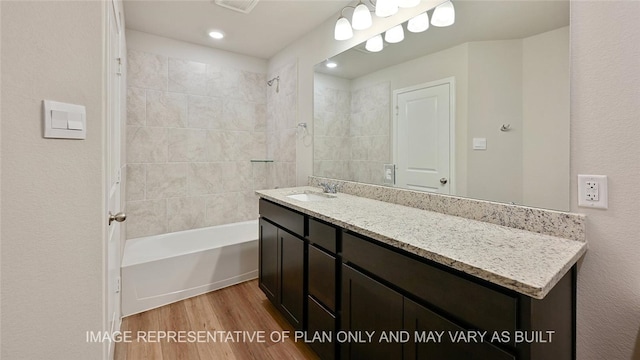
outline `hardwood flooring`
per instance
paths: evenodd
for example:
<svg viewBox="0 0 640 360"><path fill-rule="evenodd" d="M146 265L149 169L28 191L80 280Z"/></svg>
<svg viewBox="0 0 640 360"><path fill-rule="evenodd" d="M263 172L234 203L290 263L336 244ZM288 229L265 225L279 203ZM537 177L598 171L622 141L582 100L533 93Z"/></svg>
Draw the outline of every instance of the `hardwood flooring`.
<svg viewBox="0 0 640 360"><path fill-rule="evenodd" d="M303 342L295 342L291 337L283 341L272 341L270 334L274 334L274 340L284 331L289 331L293 338L293 329L267 299L258 286L257 279L237 285L202 295L128 317L123 320L122 331L131 331L131 342L117 342L115 350L115 360L165 360L258 359L272 360L291 359L318 359L314 352ZM255 335L259 332L265 334L263 342L244 338L238 334ZM173 338L158 340L157 335L173 335L169 331L183 331L175 334ZM196 336L201 336L198 342Z"/></svg>

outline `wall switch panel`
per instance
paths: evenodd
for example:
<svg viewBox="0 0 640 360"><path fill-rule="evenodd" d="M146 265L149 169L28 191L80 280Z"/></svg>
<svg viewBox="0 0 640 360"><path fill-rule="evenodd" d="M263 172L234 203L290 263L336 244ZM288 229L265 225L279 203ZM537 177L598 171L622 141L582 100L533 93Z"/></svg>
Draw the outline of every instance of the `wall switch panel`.
<svg viewBox="0 0 640 360"><path fill-rule="evenodd" d="M598 208L607 209L608 207L608 199L607 176L601 175L578 175L578 205L582 207Z"/></svg>
<svg viewBox="0 0 640 360"><path fill-rule="evenodd" d="M383 183L389 185L394 185L395 183L395 165L393 164L384 164L384 176Z"/></svg>
<svg viewBox="0 0 640 360"><path fill-rule="evenodd" d="M86 110L85 106L57 102L48 100L43 100L43 118L44 138L70 139L86 139Z"/></svg>

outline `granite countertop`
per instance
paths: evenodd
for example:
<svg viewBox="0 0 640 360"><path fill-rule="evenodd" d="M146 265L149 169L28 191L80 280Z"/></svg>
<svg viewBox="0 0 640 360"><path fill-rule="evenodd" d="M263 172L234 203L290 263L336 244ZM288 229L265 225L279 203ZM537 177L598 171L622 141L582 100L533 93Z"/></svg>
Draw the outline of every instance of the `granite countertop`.
<svg viewBox="0 0 640 360"><path fill-rule="evenodd" d="M537 299L543 299L558 281L562 278L586 251L586 243L468 219L340 193L334 198L318 201L298 201L286 196L307 191L322 192L318 187L302 187L255 191L260 197L347 229L479 278Z"/></svg>

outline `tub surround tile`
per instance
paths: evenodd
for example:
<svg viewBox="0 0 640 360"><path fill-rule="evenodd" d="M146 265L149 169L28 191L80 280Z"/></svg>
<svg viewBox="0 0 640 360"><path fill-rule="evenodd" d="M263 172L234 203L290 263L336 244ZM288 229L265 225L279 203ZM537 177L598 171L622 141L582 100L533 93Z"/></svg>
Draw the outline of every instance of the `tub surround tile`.
<svg viewBox="0 0 640 360"><path fill-rule="evenodd" d="M169 232L173 232L198 228L205 226L205 198L201 197L184 197L180 198L173 198L167 199L167 226Z"/></svg>
<svg viewBox="0 0 640 360"><path fill-rule="evenodd" d="M222 106L223 102L222 99L218 98L202 96L194 96L192 95L188 97L188 127L192 128L211 129L222 129L224 123L222 117Z"/></svg>
<svg viewBox="0 0 640 360"><path fill-rule="evenodd" d="M146 178L146 169L144 164L126 164L126 201L145 200Z"/></svg>
<svg viewBox="0 0 640 360"><path fill-rule="evenodd" d="M186 196L187 174L187 164L182 163L170 164L146 164L146 199L156 199L173 197Z"/></svg>
<svg viewBox="0 0 640 360"><path fill-rule="evenodd" d="M164 128L127 126L127 163L163 163L167 161L167 129Z"/></svg>
<svg viewBox="0 0 640 360"><path fill-rule="evenodd" d="M146 125L146 89L132 88L131 87L127 89L127 102L126 106L127 110L127 125L144 126Z"/></svg>
<svg viewBox="0 0 640 360"><path fill-rule="evenodd" d="M195 95L208 95L208 83L209 81L207 69L207 64L180 59L169 58L168 63L168 90L172 92L176 92Z"/></svg>
<svg viewBox="0 0 640 360"><path fill-rule="evenodd" d="M129 239L138 237L162 234L167 232L167 214L166 199L159 200L137 201L127 202L127 236Z"/></svg>
<svg viewBox="0 0 640 360"><path fill-rule="evenodd" d="M168 59L166 56L158 55L132 49L128 49L127 56L127 78L128 86L138 88L166 91L168 88Z"/></svg>
<svg viewBox="0 0 640 360"><path fill-rule="evenodd" d="M240 193L224 193L206 197L206 209L205 222L206 226L212 226L236 222L240 221L239 212L239 207Z"/></svg>
<svg viewBox="0 0 640 360"><path fill-rule="evenodd" d="M586 243L582 242L464 218L392 203L398 197L383 189L368 189L367 195L382 198L385 202L340 192L336 198L322 201L303 202L287 198L286 195L306 190L321 191L316 187L293 188L255 191L261 197L382 242L471 275L541 300L586 251Z"/></svg>
<svg viewBox="0 0 640 360"><path fill-rule="evenodd" d="M148 52L128 49L129 81L127 90L128 116L126 143L126 175L127 186L125 196L128 205L132 205L136 219L127 234L128 238L253 219L257 217L257 200L253 194L255 187L265 188L270 179L275 176L275 167L263 166L260 180L254 174L251 159L267 159L267 97L266 74L227 67L208 63L153 54ZM278 108L274 114L292 113L289 117L293 125L295 103L286 103L286 96L278 97L281 104L290 106ZM288 83L296 84L296 78L288 78ZM222 201L231 201L230 206L220 205ZM286 165L284 173L290 174L290 166Z"/></svg>
<svg viewBox="0 0 640 360"><path fill-rule="evenodd" d="M513 205L460 197L422 192L368 184L311 176L309 180L309 185L316 186L321 182L332 182L339 183L341 192L361 197L379 199L387 197L394 200L387 201L397 204L489 223L572 240L585 242L585 216L581 214L571 213Z"/></svg>
<svg viewBox="0 0 640 360"><path fill-rule="evenodd" d="M146 126L169 127L186 127L187 123L187 96L183 94L154 91L147 91L146 96Z"/></svg>

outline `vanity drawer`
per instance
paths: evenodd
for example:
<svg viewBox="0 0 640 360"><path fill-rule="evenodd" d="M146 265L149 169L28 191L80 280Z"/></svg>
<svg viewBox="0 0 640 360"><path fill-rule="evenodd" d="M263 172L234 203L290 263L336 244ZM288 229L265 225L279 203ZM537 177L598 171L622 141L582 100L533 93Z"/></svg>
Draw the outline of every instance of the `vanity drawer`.
<svg viewBox="0 0 640 360"><path fill-rule="evenodd" d="M313 245L308 246L308 293L317 299L331 311L335 312L336 288L336 258L319 249Z"/></svg>
<svg viewBox="0 0 640 360"><path fill-rule="evenodd" d="M487 330L514 331L516 328L517 298L484 286L449 272L376 244L372 242L345 232L343 236L343 261L354 264L380 278L414 295L447 313L452 315L455 319L476 328Z"/></svg>
<svg viewBox="0 0 640 360"><path fill-rule="evenodd" d="M263 199L259 199L259 210L260 216L265 218L278 225L304 238L304 215Z"/></svg>
<svg viewBox="0 0 640 360"><path fill-rule="evenodd" d="M324 249L334 254L336 253L336 238L337 230L333 227L311 218L309 220L309 234L308 238L311 243L315 244Z"/></svg>

